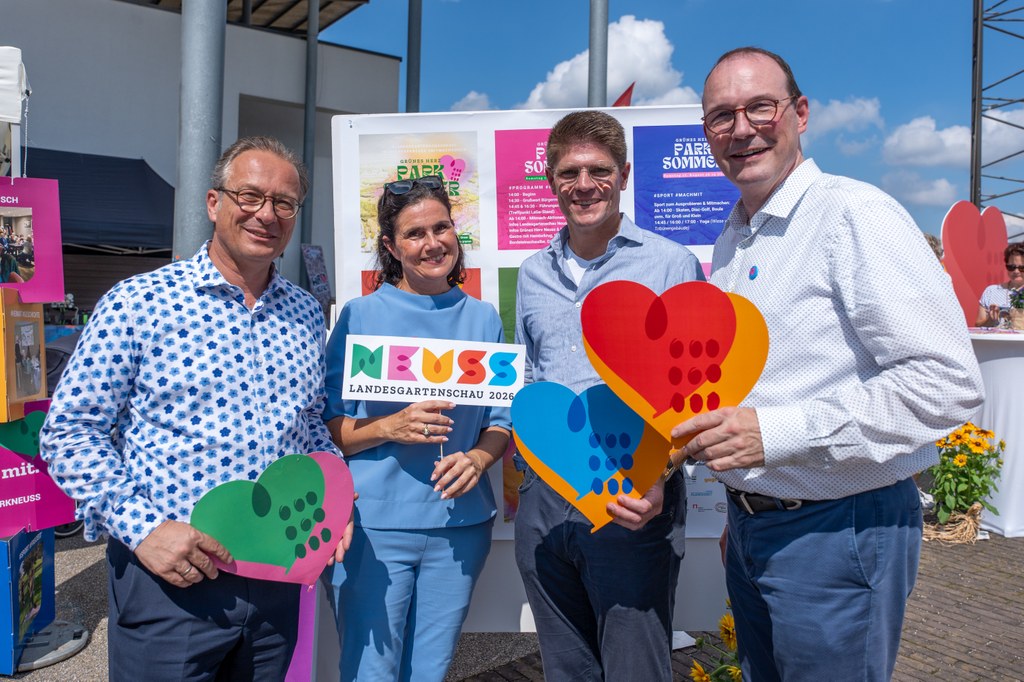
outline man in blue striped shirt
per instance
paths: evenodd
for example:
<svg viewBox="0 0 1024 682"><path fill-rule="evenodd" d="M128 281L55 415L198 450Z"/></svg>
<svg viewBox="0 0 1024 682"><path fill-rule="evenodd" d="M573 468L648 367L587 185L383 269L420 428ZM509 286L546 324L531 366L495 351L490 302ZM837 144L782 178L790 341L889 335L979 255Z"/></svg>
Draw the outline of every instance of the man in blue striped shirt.
<svg viewBox="0 0 1024 682"><path fill-rule="evenodd" d="M586 518L527 467L516 522L516 554L537 628L545 674L549 679L612 680L671 680L671 619L677 579L684 548L685 486L680 473L656 484L639 500L622 495L608 509L616 522L593 534ZM676 284L704 277L698 260L686 248L639 227L619 211L621 191L626 188L630 170L623 127L611 116L597 110L569 113L552 128L547 143L547 177L567 223L545 248L525 261L518 274L516 340L527 347L527 381L556 381L579 393L601 382L584 349L580 313L586 295L601 283L619 280L639 282L659 294ZM579 453L582 467L587 453Z"/></svg>

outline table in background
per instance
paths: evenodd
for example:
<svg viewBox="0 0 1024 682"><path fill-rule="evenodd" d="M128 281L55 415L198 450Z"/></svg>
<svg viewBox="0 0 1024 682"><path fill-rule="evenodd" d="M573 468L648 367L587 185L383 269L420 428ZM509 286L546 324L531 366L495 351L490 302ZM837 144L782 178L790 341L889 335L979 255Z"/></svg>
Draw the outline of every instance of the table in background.
<svg viewBox="0 0 1024 682"><path fill-rule="evenodd" d="M998 484L999 489L988 500L1000 513L995 515L986 510L982 516L982 527L1008 537L1024 537L1024 404L1021 400L1024 395L1024 333L971 333L972 344L980 366L986 394L985 402L973 420L976 425L994 432L997 438L1005 441L1006 447L1003 457L1004 462Z"/></svg>

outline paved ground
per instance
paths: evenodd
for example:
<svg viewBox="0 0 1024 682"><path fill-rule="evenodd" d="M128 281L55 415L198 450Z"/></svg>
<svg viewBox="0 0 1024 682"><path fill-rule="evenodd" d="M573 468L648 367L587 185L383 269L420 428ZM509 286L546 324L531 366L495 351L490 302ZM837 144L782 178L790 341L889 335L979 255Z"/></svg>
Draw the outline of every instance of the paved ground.
<svg viewBox="0 0 1024 682"><path fill-rule="evenodd" d="M899 660L893 680L899 682L1024 680L1024 539L993 538L973 545L945 546L933 542L925 544L917 587L909 603ZM55 666L15 676L35 682L58 680L70 682L106 680L106 580L102 543L87 544L79 536L56 541L57 618L83 624L91 633L90 643L81 653ZM544 680L535 635L514 633L470 633L463 635L448 679L482 682ZM707 662L707 655L690 649L678 650L673 657L676 680L686 680L694 656Z"/></svg>

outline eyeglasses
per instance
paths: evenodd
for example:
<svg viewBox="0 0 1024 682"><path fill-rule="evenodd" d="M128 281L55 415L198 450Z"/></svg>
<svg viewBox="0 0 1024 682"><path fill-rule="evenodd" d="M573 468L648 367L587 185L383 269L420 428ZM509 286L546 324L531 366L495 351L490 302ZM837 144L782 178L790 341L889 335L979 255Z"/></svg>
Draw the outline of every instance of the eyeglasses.
<svg viewBox="0 0 1024 682"><path fill-rule="evenodd" d="M384 191L389 192L395 195L401 195L407 193L413 189L413 187L419 185L431 190L436 190L443 187L443 178L438 175L431 175L418 178L399 180L384 184Z"/></svg>
<svg viewBox="0 0 1024 682"><path fill-rule="evenodd" d="M556 183L562 186L568 185L576 183L584 171L595 183L606 183L611 180L615 173L616 167L598 166L591 167L566 167L551 171Z"/></svg>
<svg viewBox="0 0 1024 682"><path fill-rule="evenodd" d="M799 96L792 96L778 100L766 99L753 101L745 106L732 109L717 109L710 112L702 119L707 130L715 134L725 134L731 132L735 125L737 113L743 112L751 126L763 126L773 122L777 116L780 104L794 99Z"/></svg>
<svg viewBox="0 0 1024 682"><path fill-rule="evenodd" d="M295 217L302 204L291 199L266 195L253 189L231 190L224 187L217 187L216 191L228 193L243 212L254 214L260 211L268 200L271 201L274 213L279 219L290 219Z"/></svg>
<svg viewBox="0 0 1024 682"><path fill-rule="evenodd" d="M1013 272L1015 271L1024 272L1024 265L1015 265L1007 264L1005 267L1008 272Z"/></svg>

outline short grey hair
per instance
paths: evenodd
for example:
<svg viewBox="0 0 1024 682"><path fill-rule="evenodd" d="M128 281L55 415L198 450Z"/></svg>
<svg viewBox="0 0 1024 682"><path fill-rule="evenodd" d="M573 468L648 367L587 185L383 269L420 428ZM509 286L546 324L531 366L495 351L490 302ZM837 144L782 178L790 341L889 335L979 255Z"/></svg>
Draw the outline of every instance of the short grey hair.
<svg viewBox="0 0 1024 682"><path fill-rule="evenodd" d="M309 180L308 173L304 165L296 154L277 139L269 136L251 136L241 138L226 149L216 163L211 174L211 182L214 189L224 187L228 179L233 161L242 154L249 151L262 151L271 153L292 164L298 173L300 186L300 203L305 197L309 188Z"/></svg>

